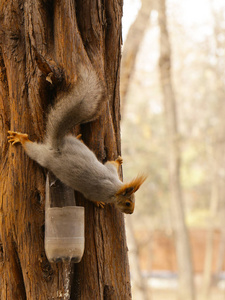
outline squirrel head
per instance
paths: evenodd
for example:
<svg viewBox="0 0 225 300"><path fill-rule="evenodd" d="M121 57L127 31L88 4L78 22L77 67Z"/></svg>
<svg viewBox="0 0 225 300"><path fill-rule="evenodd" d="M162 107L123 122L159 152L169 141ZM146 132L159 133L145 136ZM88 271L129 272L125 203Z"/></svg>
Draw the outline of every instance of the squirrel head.
<svg viewBox="0 0 225 300"><path fill-rule="evenodd" d="M140 187L146 179L146 176L142 176L139 176L131 181L130 183L123 184L122 186L116 194L116 205L119 210L124 213L128 214L132 214L134 210L135 206L135 198L134 194Z"/></svg>

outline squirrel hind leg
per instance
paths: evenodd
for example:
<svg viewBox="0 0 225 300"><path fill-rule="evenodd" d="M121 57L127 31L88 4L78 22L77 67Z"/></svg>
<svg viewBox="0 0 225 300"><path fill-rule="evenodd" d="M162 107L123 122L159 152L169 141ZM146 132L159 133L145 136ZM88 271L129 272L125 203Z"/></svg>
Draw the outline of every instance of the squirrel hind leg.
<svg viewBox="0 0 225 300"><path fill-rule="evenodd" d="M114 161L107 161L107 163L115 166L118 174L119 176L120 168L121 164L122 166L123 161L122 157L118 156L118 158Z"/></svg>
<svg viewBox="0 0 225 300"><path fill-rule="evenodd" d="M82 139L82 134L80 134L76 136L76 140L77 139L84 144L83 140Z"/></svg>
<svg viewBox="0 0 225 300"><path fill-rule="evenodd" d="M23 145L27 142L32 142L28 139L28 135L23 133L12 131L8 131L9 136L7 138L9 143L11 143L13 145L17 143L21 143Z"/></svg>

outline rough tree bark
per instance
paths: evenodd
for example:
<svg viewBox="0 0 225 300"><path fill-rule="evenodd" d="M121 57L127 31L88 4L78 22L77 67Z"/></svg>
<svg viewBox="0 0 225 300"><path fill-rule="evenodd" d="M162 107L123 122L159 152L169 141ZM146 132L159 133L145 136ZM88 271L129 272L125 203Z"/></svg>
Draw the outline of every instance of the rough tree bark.
<svg viewBox="0 0 225 300"><path fill-rule="evenodd" d="M165 0L160 0L158 3L158 17L160 32L160 50L159 69L164 103L167 138L168 152L169 177L170 181L171 203L171 210L175 235L176 250L178 266L180 286L179 289L179 297L183 300L191 300L195 298L194 287L192 264L189 240L187 230L185 223L185 218L182 200L182 194L180 182L180 157L178 135L178 131L176 109L176 102L171 77L171 51L168 31L167 26L166 7Z"/></svg>
<svg viewBox="0 0 225 300"><path fill-rule="evenodd" d="M104 2L94 1L69 0L59 1L28 0L22 1L0 0L0 143L2 151L0 159L1 166L0 189L0 299L66 299L65 290L66 280L71 280L71 299L130 299L130 281L123 215L110 205L103 210L97 208L80 195L76 195L79 204L84 205L86 210L85 253L81 263L73 266L73 278L65 278L63 263L51 264L47 261L44 250L44 227L45 171L27 157L21 147L11 147L6 143L7 129L16 130L29 133L32 140L42 140L44 135L44 123L48 105L54 99L60 80L67 84L76 82L76 61L81 60L85 63L91 61L102 80L105 80L107 101L103 108L103 113L98 120L90 124L84 125L80 128L84 142L95 151L100 160L115 159L120 152L119 75L121 36L122 0L113 0ZM47 63L43 68L37 65L38 56L44 58ZM52 86L46 79L46 74L52 78ZM47 64L51 67L46 69Z"/></svg>

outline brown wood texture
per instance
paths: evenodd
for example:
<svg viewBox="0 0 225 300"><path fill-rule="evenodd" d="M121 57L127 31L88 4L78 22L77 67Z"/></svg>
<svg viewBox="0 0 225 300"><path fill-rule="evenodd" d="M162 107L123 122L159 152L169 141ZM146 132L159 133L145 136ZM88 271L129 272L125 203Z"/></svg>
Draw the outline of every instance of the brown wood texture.
<svg viewBox="0 0 225 300"><path fill-rule="evenodd" d="M81 60L85 63L92 63L101 79L105 81L107 102L104 104L102 116L95 122L81 126L82 138L89 147L94 150L100 160L115 159L120 152L119 73L120 62L122 1L116 0L102 2L98 1L73 1L69 0L59 1L27 1L0 0L0 143L1 149L0 196L0 299L66 299L65 292L66 279L65 268L62 263L49 264L44 252L44 213L45 191L45 171L28 158L20 146L11 147L7 142L7 129L15 130L28 133L32 140L42 140L44 135L45 121L49 104L53 102L58 87L46 80L46 74L36 61L38 52L54 68L61 70L66 84L74 83L76 79L76 61ZM123 215L111 205L107 205L104 210L97 208L80 195L76 195L77 202L85 207L86 226L85 234L86 242L84 256L80 264L72 266L71 299L130 299L130 283Z"/></svg>

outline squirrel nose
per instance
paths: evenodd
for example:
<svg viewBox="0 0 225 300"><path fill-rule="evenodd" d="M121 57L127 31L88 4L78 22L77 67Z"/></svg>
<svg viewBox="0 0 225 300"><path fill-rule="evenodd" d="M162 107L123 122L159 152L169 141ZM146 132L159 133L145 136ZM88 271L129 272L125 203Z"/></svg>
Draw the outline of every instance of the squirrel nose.
<svg viewBox="0 0 225 300"><path fill-rule="evenodd" d="M134 205L132 208L126 211L126 213L131 214L134 212Z"/></svg>

